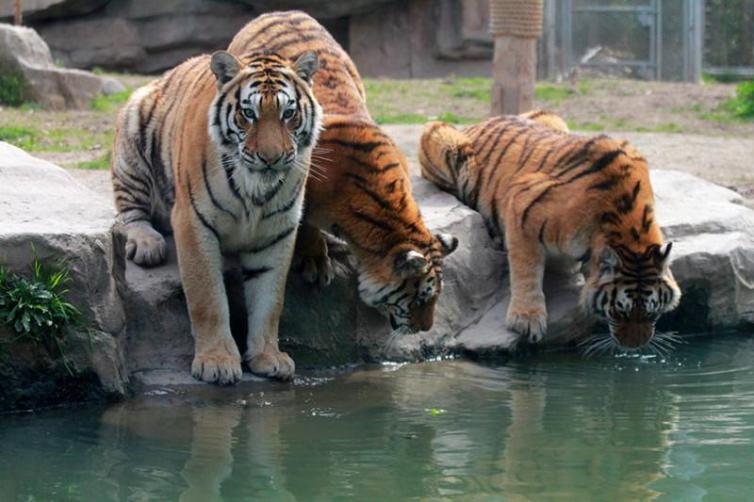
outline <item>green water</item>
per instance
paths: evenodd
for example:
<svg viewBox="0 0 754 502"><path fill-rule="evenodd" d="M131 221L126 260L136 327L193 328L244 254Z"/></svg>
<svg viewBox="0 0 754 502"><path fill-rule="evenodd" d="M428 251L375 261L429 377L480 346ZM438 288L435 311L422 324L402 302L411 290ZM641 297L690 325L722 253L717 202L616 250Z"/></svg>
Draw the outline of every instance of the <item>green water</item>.
<svg viewBox="0 0 754 502"><path fill-rule="evenodd" d="M605 355L586 359L577 354L539 353L491 365L456 360L409 365L387 365L328 378L302 377L293 385L269 384L238 388L156 389L152 395L115 406L52 410L37 414L0 417L0 500L214 500L332 500L460 499L465 500L754 500L754 338L747 336L694 338L667 360L649 357Z"/></svg>

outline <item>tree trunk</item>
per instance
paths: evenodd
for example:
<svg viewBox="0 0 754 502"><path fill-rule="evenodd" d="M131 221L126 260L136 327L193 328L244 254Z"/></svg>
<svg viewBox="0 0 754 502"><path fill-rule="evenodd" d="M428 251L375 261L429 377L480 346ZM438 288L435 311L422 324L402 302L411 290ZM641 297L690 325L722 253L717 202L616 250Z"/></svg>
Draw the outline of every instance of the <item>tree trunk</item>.
<svg viewBox="0 0 754 502"><path fill-rule="evenodd" d="M502 36L495 39L493 71L492 107L491 111L493 115L508 114L517 114L531 110L533 106L533 98L536 76L536 54L537 40L533 38L522 38L514 36Z"/></svg>
<svg viewBox="0 0 754 502"><path fill-rule="evenodd" d="M22 23L22 15L21 0L15 0L15 9L14 24L19 27Z"/></svg>

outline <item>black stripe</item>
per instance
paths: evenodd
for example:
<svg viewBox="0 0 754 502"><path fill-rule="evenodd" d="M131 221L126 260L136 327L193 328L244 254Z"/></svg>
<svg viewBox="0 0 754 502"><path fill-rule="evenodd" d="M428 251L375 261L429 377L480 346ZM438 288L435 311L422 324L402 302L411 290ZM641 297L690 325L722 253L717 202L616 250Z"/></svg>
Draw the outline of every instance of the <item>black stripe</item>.
<svg viewBox="0 0 754 502"><path fill-rule="evenodd" d="M540 244L544 247L545 247L544 236L545 228L548 220L546 219L545 219L542 224L539 231L538 237Z"/></svg>
<svg viewBox="0 0 754 502"><path fill-rule="evenodd" d="M277 209L272 211L268 213L263 213L262 219L267 219L271 217L288 211L293 208L297 201L302 187L304 183L305 177L301 177L298 182L294 189L294 193L292 198L285 204Z"/></svg>
<svg viewBox="0 0 754 502"><path fill-rule="evenodd" d="M646 233L649 229L653 221L654 220L648 216L653 213L653 208L649 205L645 205L642 217L642 230Z"/></svg>
<svg viewBox="0 0 754 502"><path fill-rule="evenodd" d="M296 230L296 225L283 231L278 234L271 240L261 245L250 248L247 252L250 253L258 253L267 249L275 245L289 236Z"/></svg>
<svg viewBox="0 0 754 502"><path fill-rule="evenodd" d="M248 214L249 212L245 199L241 196L240 191L233 177L233 173L237 166L233 159L230 156L223 154L221 158L221 163L226 175L229 187L233 196L242 203L245 213Z"/></svg>
<svg viewBox="0 0 754 502"><path fill-rule="evenodd" d="M271 201L277 194L280 190L284 184L284 182L280 181L270 189L262 194L261 198L256 196L257 195L252 195L251 199L253 204L258 207L265 205Z"/></svg>
<svg viewBox="0 0 754 502"><path fill-rule="evenodd" d="M325 143L331 143L366 153L371 152L375 149L389 144L385 142L368 142L362 143L345 141L341 140L331 139L327 139L322 141Z"/></svg>
<svg viewBox="0 0 754 502"><path fill-rule="evenodd" d="M566 183L570 183L578 179L600 171L606 168L619 156L625 153L623 150L613 150L603 155L587 169L570 178Z"/></svg>
<svg viewBox="0 0 754 502"><path fill-rule="evenodd" d="M266 266L250 268L243 268L242 270L243 282L249 281L255 279L259 277L265 273L273 270L272 267Z"/></svg>
<svg viewBox="0 0 754 502"><path fill-rule="evenodd" d="M388 233L392 233L396 230L388 223L377 219L355 208L351 207L351 212L352 216L384 231Z"/></svg>
<svg viewBox="0 0 754 502"><path fill-rule="evenodd" d="M234 213L227 209L218 201L213 193L208 177L206 165L206 159L204 159L202 163L202 172L205 185L208 194L212 203L216 208L225 213L229 215L237 222L238 218Z"/></svg>
<svg viewBox="0 0 754 502"><path fill-rule="evenodd" d="M190 179L187 176L187 189L191 205L195 213L199 219L203 226L210 230L215 237L219 245L220 241L220 237L217 231L209 222L205 217L199 210L196 203L191 187Z"/></svg>

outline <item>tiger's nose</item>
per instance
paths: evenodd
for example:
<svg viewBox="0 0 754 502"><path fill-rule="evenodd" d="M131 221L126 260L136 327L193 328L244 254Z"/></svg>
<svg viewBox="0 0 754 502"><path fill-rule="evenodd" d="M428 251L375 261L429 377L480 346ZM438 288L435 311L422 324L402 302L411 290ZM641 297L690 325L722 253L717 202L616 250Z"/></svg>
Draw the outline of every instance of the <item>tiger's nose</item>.
<svg viewBox="0 0 754 502"><path fill-rule="evenodd" d="M281 162L285 155L284 153L280 153L258 152L257 155L262 162L268 166L273 167L278 166Z"/></svg>

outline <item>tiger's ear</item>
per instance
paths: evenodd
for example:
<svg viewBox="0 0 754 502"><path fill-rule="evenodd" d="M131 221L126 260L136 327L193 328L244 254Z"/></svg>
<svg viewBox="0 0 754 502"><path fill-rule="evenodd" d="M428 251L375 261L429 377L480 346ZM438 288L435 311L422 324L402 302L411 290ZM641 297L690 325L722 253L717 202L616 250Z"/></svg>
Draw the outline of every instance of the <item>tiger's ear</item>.
<svg viewBox="0 0 754 502"><path fill-rule="evenodd" d="M459 242L457 238L451 234L445 233L438 233L434 235L440 243L442 248L443 256L447 256L456 250Z"/></svg>
<svg viewBox="0 0 754 502"><path fill-rule="evenodd" d="M606 246L602 251L599 258L599 267L600 275L608 274L612 274L616 272L620 264L620 258L616 251L609 246Z"/></svg>
<svg viewBox="0 0 754 502"><path fill-rule="evenodd" d="M673 245L673 242L668 242L664 247L658 246L655 250L654 254L654 258L658 268L664 269L668 266L669 262L668 258Z"/></svg>
<svg viewBox="0 0 754 502"><path fill-rule="evenodd" d="M216 77L218 83L218 87L220 87L234 78L240 70L241 64L237 58L225 51L218 51L212 54L210 65L212 71Z"/></svg>
<svg viewBox="0 0 754 502"><path fill-rule="evenodd" d="M317 54L312 51L306 51L294 62L294 68L299 77L311 84L311 79L313 75L319 68L319 60Z"/></svg>
<svg viewBox="0 0 754 502"><path fill-rule="evenodd" d="M415 250L410 250L400 253L395 260L395 270L400 277L404 278L421 276L428 271L429 263L422 254Z"/></svg>

